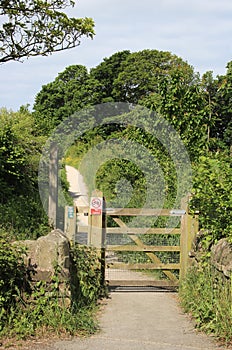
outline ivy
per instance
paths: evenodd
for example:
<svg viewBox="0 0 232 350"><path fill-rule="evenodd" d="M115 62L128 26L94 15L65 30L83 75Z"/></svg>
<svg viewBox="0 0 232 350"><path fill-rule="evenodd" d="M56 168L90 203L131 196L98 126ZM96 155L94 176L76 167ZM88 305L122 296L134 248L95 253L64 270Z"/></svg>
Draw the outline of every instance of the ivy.
<svg viewBox="0 0 232 350"><path fill-rule="evenodd" d="M76 244L71 248L71 274L72 278L71 283L71 290L73 295L74 305L78 307L81 306L89 306L94 305L99 298L106 295L106 289L103 282L101 258L98 251L94 248Z"/></svg>

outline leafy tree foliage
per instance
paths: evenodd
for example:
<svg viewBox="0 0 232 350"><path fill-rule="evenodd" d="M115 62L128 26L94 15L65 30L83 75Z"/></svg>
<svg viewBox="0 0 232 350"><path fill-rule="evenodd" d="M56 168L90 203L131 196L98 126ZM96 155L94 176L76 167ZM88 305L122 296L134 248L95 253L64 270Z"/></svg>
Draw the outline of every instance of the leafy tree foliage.
<svg viewBox="0 0 232 350"><path fill-rule="evenodd" d="M215 153L209 153L205 156L201 156L195 167L193 197L191 204L192 209L199 211L200 226L206 230L205 232L204 239L206 246L218 240L223 237L228 237L232 242L232 210L231 212L232 204L232 164L230 155L226 152L219 152Z"/></svg>
<svg viewBox="0 0 232 350"><path fill-rule="evenodd" d="M89 74L84 66L70 66L51 83L45 85L36 97L34 108L38 130L50 131L64 119L77 110L86 106L109 101L118 101L144 105L150 109L157 111L167 118L180 134L193 158L196 154L196 149L204 149L207 142L207 127L210 118L206 96L201 86L200 79L191 66L180 58L170 53L156 50L144 50L139 52L131 53L127 51L119 52L104 60L95 68L91 69Z"/></svg>
<svg viewBox="0 0 232 350"><path fill-rule="evenodd" d="M13 60L20 60L26 57L51 54L51 53L68 49L78 46L82 36L93 37L94 33L94 21L90 18L69 18L65 13L61 11L67 7L74 6L75 2L71 0L55 0L51 1L43 0L2 0L0 6L0 15L2 18L0 30L0 40L1 44L0 51L0 62L3 63Z"/></svg>
<svg viewBox="0 0 232 350"><path fill-rule="evenodd" d="M41 225L46 225L46 220L40 200L37 185L37 173L41 147L44 141L44 137L35 137L33 134L33 119L26 107L22 107L19 112L12 112L5 109L0 110L0 122L1 126L0 133L0 178L1 194L0 203L1 225L15 232L19 235L21 233L37 231Z"/></svg>
<svg viewBox="0 0 232 350"><path fill-rule="evenodd" d="M196 210L199 206L201 213L201 227L209 229L212 233L210 237L214 240L228 233L229 218L220 208L229 208L229 198L225 195L214 197L214 191L211 187L216 173L220 172L220 177L226 179L228 175L229 158L223 155L228 154L231 143L231 63L227 65L228 70L226 75L214 78L212 72L206 72L201 78L187 62L169 52L154 50L144 50L139 52L121 51L104 60L96 67L91 69L89 73L84 66L70 66L51 83L43 87L41 92L37 96L34 107L36 120L40 129L42 121L52 126L57 125L61 120L75 111L88 105L109 101L122 101L142 105L161 114L174 126L187 148L192 161L193 167L196 171L194 177L194 206ZM172 193L176 191L175 185L176 177L175 170L162 145L154 141L148 134L130 127L125 128L115 127L104 127L92 130L83 137L72 151L77 154L78 158L96 143L113 138L122 138L138 142L148 148L160 163L164 172L167 190L170 194L168 201L170 203ZM145 190L144 179L130 162L114 161L103 166L97 174L97 181L107 193L117 197L117 190L113 187L120 180L122 163L126 174L126 181L131 182L133 189L133 206L141 202L142 194ZM215 209L217 213L217 220L212 220ZM214 151L219 155L216 161L214 158ZM222 185L217 183L217 190ZM225 185L227 190L229 194L230 188ZM210 195L206 195L208 187ZM211 196L216 199L210 201ZM60 78L65 75L65 79Z"/></svg>
<svg viewBox="0 0 232 350"><path fill-rule="evenodd" d="M45 135L50 133L61 121L73 114L76 110L98 103L99 99L101 99L101 87L99 82L88 74L86 67L79 65L74 65L66 68L64 72L60 73L53 82L43 86L41 90L36 96L34 108L34 116L37 128L39 132Z"/></svg>
<svg viewBox="0 0 232 350"><path fill-rule="evenodd" d="M156 50L144 50L142 51L133 53L127 57L126 61L122 62L122 68L115 80L113 84L114 86L113 94L116 100L129 102L137 104L140 101L153 93L160 94L162 90L161 84L173 69L177 68L180 70L186 67L192 68L180 58L175 55L173 55L169 52L165 52Z"/></svg>
<svg viewBox="0 0 232 350"><path fill-rule="evenodd" d="M226 147L232 147L232 61L227 64L227 72L225 76L218 76L215 83L217 88L214 97L214 112L216 115L216 122L213 128L212 127L212 132L211 136L223 142Z"/></svg>
<svg viewBox="0 0 232 350"><path fill-rule="evenodd" d="M41 147L44 141L44 137L37 137L33 136L33 120L30 113L26 107L22 107L19 112L12 112L5 109L0 110L0 120L1 124L0 135L0 156L1 170L0 174L1 180L5 182L1 188L7 187L8 191L19 194L24 193L26 188L30 189L30 187L35 185L37 178L37 169L40 152ZM3 195L2 200L5 199Z"/></svg>
<svg viewBox="0 0 232 350"><path fill-rule="evenodd" d="M129 57L130 53L130 51L126 50L114 54L108 58L104 58L103 62L99 64L96 68L92 68L90 72L90 76L91 76L95 79L100 82L102 88L101 89L101 94L102 92L101 100L97 103L104 102L113 101L113 95L114 81L123 70L123 62Z"/></svg>

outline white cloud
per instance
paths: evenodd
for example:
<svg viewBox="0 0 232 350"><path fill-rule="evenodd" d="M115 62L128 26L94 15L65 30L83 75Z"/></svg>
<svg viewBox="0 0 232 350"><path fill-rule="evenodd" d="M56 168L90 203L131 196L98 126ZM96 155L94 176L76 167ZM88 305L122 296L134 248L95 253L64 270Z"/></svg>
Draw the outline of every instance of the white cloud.
<svg viewBox="0 0 232 350"><path fill-rule="evenodd" d="M78 48L43 58L32 58L21 64L12 62L0 67L1 80L0 89L0 106L5 106L17 109L20 105L28 102L33 104L35 94L39 92L42 85L54 80L55 76L71 64L82 64L88 67L93 67L100 63L104 57L108 57L115 52L127 49L134 51L145 49L154 49L170 51L180 56L194 66L195 70L201 73L211 69L215 74L224 74L226 64L232 60L232 0L145 0L141 1L129 0L78 0L74 8L68 10L69 15L79 17L92 17L96 24L96 35L93 41L86 38Z"/></svg>

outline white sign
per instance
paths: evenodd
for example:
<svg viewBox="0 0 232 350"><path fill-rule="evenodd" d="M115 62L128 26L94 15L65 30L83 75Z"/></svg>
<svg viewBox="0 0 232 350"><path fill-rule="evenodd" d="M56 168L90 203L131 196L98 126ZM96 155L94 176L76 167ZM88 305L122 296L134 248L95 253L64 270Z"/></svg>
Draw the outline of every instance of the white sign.
<svg viewBox="0 0 232 350"><path fill-rule="evenodd" d="M91 197L90 206L90 214L93 215L100 215L102 214L103 204L103 198L101 197Z"/></svg>

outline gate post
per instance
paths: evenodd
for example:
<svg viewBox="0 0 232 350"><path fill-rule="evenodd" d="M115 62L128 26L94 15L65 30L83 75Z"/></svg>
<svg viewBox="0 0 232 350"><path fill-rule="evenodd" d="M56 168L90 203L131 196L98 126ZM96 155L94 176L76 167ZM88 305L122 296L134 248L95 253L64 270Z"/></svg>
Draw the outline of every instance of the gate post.
<svg viewBox="0 0 232 350"><path fill-rule="evenodd" d="M189 241L190 234L189 230L190 218L187 212L183 215L181 219L181 228L180 247L181 251L180 252L180 282L185 276L187 271L188 261L188 254L190 250L189 247Z"/></svg>
<svg viewBox="0 0 232 350"><path fill-rule="evenodd" d="M65 215L64 228L64 232L66 236L69 240L71 242L75 242L76 226L76 220L77 222L76 215L76 207L74 206L65 206Z"/></svg>
<svg viewBox="0 0 232 350"><path fill-rule="evenodd" d="M105 256L106 226L106 222L105 201L102 192L98 190L94 190L91 197L90 202L89 213L88 218L88 245L96 248L98 253L99 258L101 261L101 267L102 285L104 284L105 276Z"/></svg>
<svg viewBox="0 0 232 350"><path fill-rule="evenodd" d="M183 215L181 219L181 229L180 246L181 250L180 255L180 282L185 276L190 262L190 258L189 254L192 248L192 244L195 236L198 231L198 221L197 217L192 217L189 213L189 208L188 204L189 202L190 196L188 196L182 199L182 208L186 209L186 214Z"/></svg>
<svg viewBox="0 0 232 350"><path fill-rule="evenodd" d="M57 221L58 199L58 148L56 143L52 142L50 145L50 149L49 168L49 188L48 209L48 213L49 223L55 230L57 227Z"/></svg>

